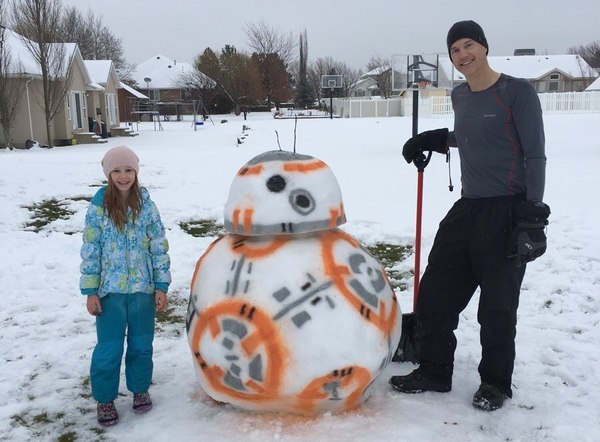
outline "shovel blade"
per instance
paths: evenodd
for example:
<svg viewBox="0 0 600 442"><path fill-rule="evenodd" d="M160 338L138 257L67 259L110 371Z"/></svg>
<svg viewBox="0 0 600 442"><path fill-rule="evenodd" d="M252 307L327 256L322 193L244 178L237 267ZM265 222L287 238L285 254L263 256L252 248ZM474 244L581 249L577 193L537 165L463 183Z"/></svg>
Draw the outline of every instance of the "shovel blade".
<svg viewBox="0 0 600 442"><path fill-rule="evenodd" d="M406 362L419 363L419 348L416 330L416 319L413 313L402 314L402 328L400 341L397 349L392 359L395 362Z"/></svg>

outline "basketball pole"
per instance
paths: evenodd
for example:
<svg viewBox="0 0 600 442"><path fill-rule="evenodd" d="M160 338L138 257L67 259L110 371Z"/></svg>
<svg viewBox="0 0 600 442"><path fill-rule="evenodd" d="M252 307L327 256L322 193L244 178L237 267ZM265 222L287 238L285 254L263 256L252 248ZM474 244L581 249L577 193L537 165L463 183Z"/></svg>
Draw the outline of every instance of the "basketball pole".
<svg viewBox="0 0 600 442"><path fill-rule="evenodd" d="M332 107L333 92L334 88L332 87L328 90L330 90L330 119L333 119L333 105Z"/></svg>

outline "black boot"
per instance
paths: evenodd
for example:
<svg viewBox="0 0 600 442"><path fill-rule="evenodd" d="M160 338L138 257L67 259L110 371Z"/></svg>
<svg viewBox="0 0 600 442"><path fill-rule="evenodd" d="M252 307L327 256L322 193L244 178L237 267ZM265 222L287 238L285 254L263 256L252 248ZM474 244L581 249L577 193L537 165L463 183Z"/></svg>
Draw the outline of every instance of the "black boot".
<svg viewBox="0 0 600 442"><path fill-rule="evenodd" d="M473 407L486 411L492 411L502 407L505 399L507 396L503 393L495 386L484 382L480 386L473 398Z"/></svg>
<svg viewBox="0 0 600 442"><path fill-rule="evenodd" d="M447 392L451 391L451 382L445 383L440 382L430 379L423 375L422 371L418 368L409 374L402 376L391 376L389 383L396 390L405 393L419 393L428 391L441 392Z"/></svg>

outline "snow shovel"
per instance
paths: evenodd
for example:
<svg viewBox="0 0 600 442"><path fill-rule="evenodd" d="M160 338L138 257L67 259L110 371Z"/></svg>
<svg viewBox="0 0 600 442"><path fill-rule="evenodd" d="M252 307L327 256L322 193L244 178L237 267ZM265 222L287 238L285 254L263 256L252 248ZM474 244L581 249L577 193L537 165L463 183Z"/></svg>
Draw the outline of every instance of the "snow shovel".
<svg viewBox="0 0 600 442"><path fill-rule="evenodd" d="M429 151L427 157L423 152L412 161L417 168L417 196L416 219L414 279L413 306L413 313L402 314L402 329L399 345L391 361L400 362L408 362L419 363L419 348L417 338L415 313L418 296L420 277L421 232L422 216L423 181L424 171L432 156L432 151ZM413 98L412 137L418 135L418 105L419 93L418 89L413 89Z"/></svg>

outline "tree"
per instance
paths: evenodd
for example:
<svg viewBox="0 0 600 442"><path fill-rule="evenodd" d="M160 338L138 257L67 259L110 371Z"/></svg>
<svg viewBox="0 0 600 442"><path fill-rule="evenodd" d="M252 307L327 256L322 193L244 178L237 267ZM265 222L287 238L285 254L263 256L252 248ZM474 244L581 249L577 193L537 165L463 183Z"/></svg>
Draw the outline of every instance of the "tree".
<svg viewBox="0 0 600 442"><path fill-rule="evenodd" d="M582 45L575 47L571 47L569 50L569 54L578 54L593 68L600 73L600 41L595 41L586 45Z"/></svg>
<svg viewBox="0 0 600 442"><path fill-rule="evenodd" d="M87 60L112 60L116 69L127 72L128 70L125 59L121 40L113 35L109 28L104 25L101 18L96 17L90 9L85 17L76 7L69 7L64 10L61 19L58 41L63 42L72 42L77 43L83 58Z"/></svg>
<svg viewBox="0 0 600 442"><path fill-rule="evenodd" d="M208 48L201 55L196 58L195 65L197 70L204 73L215 81L216 85L214 93L211 98L215 107L227 112L234 110L238 112L244 111L247 107L260 101L262 94L260 86L260 76L256 66L249 55L240 52L232 45L226 45L218 56L212 49Z"/></svg>
<svg viewBox="0 0 600 442"><path fill-rule="evenodd" d="M391 82L392 64L390 58L379 56L372 57L367 65L367 71L374 71L372 78L376 79L381 97L388 98L391 94Z"/></svg>
<svg viewBox="0 0 600 442"><path fill-rule="evenodd" d="M11 53L11 49L7 42L8 32L0 23L0 127L2 127L2 131L4 142L0 143L0 148L7 148L13 149L13 141L11 133L20 103L25 84L23 80L16 78L18 73L23 72L22 64L14 60ZM0 17L5 17L6 12L4 0L0 0Z"/></svg>
<svg viewBox="0 0 600 442"><path fill-rule="evenodd" d="M290 77L286 69L285 63L276 53L263 54L253 53L252 60L261 75L262 90L268 104L274 103L278 110L281 103L291 99Z"/></svg>
<svg viewBox="0 0 600 442"><path fill-rule="evenodd" d="M43 93L43 103L40 103L45 115L46 129L49 147L53 147L52 122L58 111L61 110L69 87L71 57L67 53L67 48L65 44L59 43L61 16L61 0L15 0L11 12L11 16L15 31L23 37L23 42L35 60L40 69Z"/></svg>
<svg viewBox="0 0 600 442"><path fill-rule="evenodd" d="M308 78L307 68L308 50L307 34L306 30L300 35L299 48L299 56L298 71L296 81L295 101L298 106L305 107L313 105L316 95L313 88L311 88Z"/></svg>
<svg viewBox="0 0 600 442"><path fill-rule="evenodd" d="M256 24L249 25L246 30L246 34L249 39L249 46L253 51L252 58L260 72L263 90L269 105L274 101L278 108L278 104L289 99L291 95L290 82L290 77L288 73L288 69L293 62L294 58L295 43L291 34L284 35L275 29L268 26L262 21Z"/></svg>
<svg viewBox="0 0 600 442"><path fill-rule="evenodd" d="M247 106L259 102L261 98L260 77L257 67L252 61L251 57L246 54L238 52L234 46L227 45L222 51L219 59L221 68L221 81L234 103L236 113L246 110Z"/></svg>
<svg viewBox="0 0 600 442"><path fill-rule="evenodd" d="M308 76L309 82L319 101L323 98L323 93L321 80L323 75L341 75L342 79L342 88L333 92L335 97L347 97L351 95L354 86L362 74L360 71L349 67L345 63L336 61L330 57L324 58L319 58L312 63L308 71Z"/></svg>

